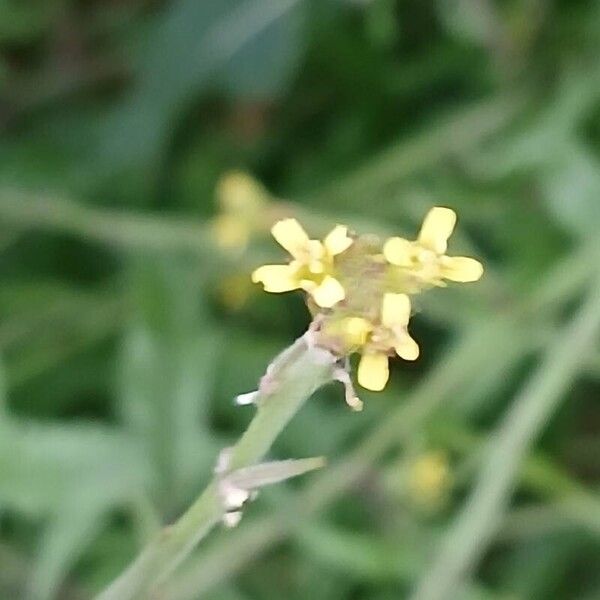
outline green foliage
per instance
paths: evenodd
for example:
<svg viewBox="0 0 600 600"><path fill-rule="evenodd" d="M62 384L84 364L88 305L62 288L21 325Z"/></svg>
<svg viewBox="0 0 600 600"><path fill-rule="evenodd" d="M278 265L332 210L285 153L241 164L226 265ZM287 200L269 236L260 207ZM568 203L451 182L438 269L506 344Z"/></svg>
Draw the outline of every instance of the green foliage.
<svg viewBox="0 0 600 600"><path fill-rule="evenodd" d="M452 205L460 217L453 253L480 256L488 270L480 284L435 292L417 308L412 332L424 351L417 365L395 362L391 386L384 394L363 394L366 410L357 416L345 407L341 387L329 386L310 401L272 449L273 460L327 455L327 468L264 491L246 510L239 529L217 532L164 586L167 600L273 598L372 599L410 598L422 581L446 582L439 549L459 538L456 557L474 551L473 565L451 597L489 600L597 598L600 589L599 394L598 339L592 351L576 335L560 368L542 358L559 349L587 291L598 280L600 209L600 74L597 63L600 10L592 1L476 0L214 0L0 1L0 598L87 600L118 574L161 526L181 515L210 479L219 449L232 444L244 430L254 409L233 406L233 396L254 389L269 360L304 330L310 319L300 298L253 293L235 308L223 297L223 287L278 252L266 236L257 236L243 253L223 253L211 238L210 220L219 211L213 194L218 178L232 167L253 173L276 197L290 200L317 234L339 221L383 235L410 233L431 205ZM471 546L481 524L462 513L485 484L488 448L515 447L503 420L530 397L533 373L542 382L536 396L543 407L561 406L530 429L496 517L500 525L475 550ZM415 458L433 450L447 453L453 484L437 507L425 507L411 491L409 475Z"/></svg>

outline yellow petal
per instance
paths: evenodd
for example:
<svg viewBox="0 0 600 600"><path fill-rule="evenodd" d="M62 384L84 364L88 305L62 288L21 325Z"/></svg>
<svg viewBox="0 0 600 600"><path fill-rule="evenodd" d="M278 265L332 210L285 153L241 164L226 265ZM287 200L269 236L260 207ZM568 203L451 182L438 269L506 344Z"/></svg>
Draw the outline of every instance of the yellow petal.
<svg viewBox="0 0 600 600"><path fill-rule="evenodd" d="M296 219L290 218L276 222L272 227L271 232L276 241L294 257L298 257L307 250L309 243L308 235Z"/></svg>
<svg viewBox="0 0 600 600"><path fill-rule="evenodd" d="M252 281L255 283L262 283L265 291L273 293L280 293L290 291L298 288L299 284L295 275L294 269L288 265L264 265L255 270L252 274Z"/></svg>
<svg viewBox="0 0 600 600"><path fill-rule="evenodd" d="M317 305L323 308L330 308L345 298L345 291L344 289L337 279L327 275L323 280L322 283L312 290L310 292Z"/></svg>
<svg viewBox="0 0 600 600"><path fill-rule="evenodd" d="M225 174L217 184L216 191L217 197L224 211L236 216L239 218L241 214L249 215L258 213L264 208L265 200L268 196L266 191L259 182L246 173L238 171L234 171Z"/></svg>
<svg viewBox="0 0 600 600"><path fill-rule="evenodd" d="M300 279L299 282L299 287L303 289L305 291L309 293L312 293L318 286L316 282L312 280L308 279Z"/></svg>
<svg viewBox="0 0 600 600"><path fill-rule="evenodd" d="M323 244L317 240L309 240L304 253L300 260L300 262L307 264L310 272L316 274L321 274L325 272L325 266L322 260L325 258L326 250Z"/></svg>
<svg viewBox="0 0 600 600"><path fill-rule="evenodd" d="M212 225L215 238L217 243L221 248L229 250L236 249L242 249L246 247L249 237L250 229L246 223L238 217L228 214L221 214L216 217Z"/></svg>
<svg viewBox="0 0 600 600"><path fill-rule="evenodd" d="M324 258L326 254L326 250L324 245L321 241L317 240L308 240L305 249L310 257L316 260L320 260Z"/></svg>
<svg viewBox="0 0 600 600"><path fill-rule="evenodd" d="M333 256L340 254L349 248L353 242L352 238L348 236L348 228L338 224L325 238L324 243L325 247L330 255Z"/></svg>
<svg viewBox="0 0 600 600"><path fill-rule="evenodd" d="M382 307L382 323L385 327L390 328L397 326L406 327L409 321L411 309L410 299L407 294L390 293L386 293L383 298Z"/></svg>
<svg viewBox="0 0 600 600"><path fill-rule="evenodd" d="M354 347L360 347L366 343L368 336L372 329L372 325L368 320L358 317L350 317L345 320L343 324L344 335L349 346Z"/></svg>
<svg viewBox="0 0 600 600"><path fill-rule="evenodd" d="M308 264L308 268L311 273L318 275L324 273L325 269L325 266L321 260L313 260Z"/></svg>
<svg viewBox="0 0 600 600"><path fill-rule="evenodd" d="M445 254L447 247L447 241L454 229L456 222L456 214L452 209L441 207L434 207L429 211L424 220L419 236L418 241L424 246L440 255Z"/></svg>
<svg viewBox="0 0 600 600"><path fill-rule="evenodd" d="M379 353L368 353L362 355L359 365L358 372L358 381L361 386L372 391L379 391L383 390L389 378L389 371L388 358L385 354Z"/></svg>
<svg viewBox="0 0 600 600"><path fill-rule="evenodd" d="M442 276L447 279L457 282L473 282L479 280L483 273L483 267L481 263L475 259L467 257L450 257L444 256L441 261L442 271Z"/></svg>
<svg viewBox="0 0 600 600"><path fill-rule="evenodd" d="M398 237L389 238L384 245L383 252L386 259L391 264L399 266L410 266L412 262L413 244L408 240Z"/></svg>
<svg viewBox="0 0 600 600"><path fill-rule="evenodd" d="M413 361L417 359L420 353L419 347L416 341L406 332L397 339L395 346L395 349L398 355L405 360L409 361Z"/></svg>

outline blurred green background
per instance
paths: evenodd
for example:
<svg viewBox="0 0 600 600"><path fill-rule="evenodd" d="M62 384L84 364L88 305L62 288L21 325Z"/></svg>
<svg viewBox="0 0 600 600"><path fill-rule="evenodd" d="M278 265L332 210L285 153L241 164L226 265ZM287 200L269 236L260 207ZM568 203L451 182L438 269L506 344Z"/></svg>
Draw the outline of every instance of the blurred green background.
<svg viewBox="0 0 600 600"><path fill-rule="evenodd" d="M265 491L246 511L238 529L215 532L174 577L164 600L321 599L325 600L460 599L478 600L596 599L600 597L600 347L597 337L600 209L600 3L588 0L0 0L0 599L87 600L118 574L159 527L177 517L208 482L219 449L235 441L250 420L253 409L233 407L232 397L253 388L271 358L304 331L310 319L300 295L269 296L251 288L248 278L253 266L283 257L267 233L277 211L298 215L315 236L341 221L365 232L413 235L431 205L453 206L460 218L449 254L469 253L483 260L488 270L481 283L436 291L423 298L411 326L423 352L416 365L394 361L391 385L381 394L362 393L366 409L357 415L345 406L341 387L331 386L316 394L286 430L271 453L276 458L326 455L330 465L323 471ZM220 181L231 169L252 174L269 207L259 214L231 208ZM233 239L223 236L223 215Z"/></svg>

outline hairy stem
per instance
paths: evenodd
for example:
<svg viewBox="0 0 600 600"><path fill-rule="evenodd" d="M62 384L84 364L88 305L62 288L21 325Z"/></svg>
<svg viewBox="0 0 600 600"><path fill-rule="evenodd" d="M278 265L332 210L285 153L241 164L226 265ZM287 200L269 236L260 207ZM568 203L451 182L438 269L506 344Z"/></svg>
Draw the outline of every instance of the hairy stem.
<svg viewBox="0 0 600 600"><path fill-rule="evenodd" d="M281 354L271 365L255 400L258 410L247 430L229 453L227 470L232 471L255 464L265 455L278 435L313 392L332 379L333 357L324 351L314 348L310 343L310 331ZM164 580L222 518L226 511L220 496L218 486L218 475L215 478L190 508L172 525L163 529L124 572L107 588L97 596L97 600L126 600L147 599L154 586Z"/></svg>

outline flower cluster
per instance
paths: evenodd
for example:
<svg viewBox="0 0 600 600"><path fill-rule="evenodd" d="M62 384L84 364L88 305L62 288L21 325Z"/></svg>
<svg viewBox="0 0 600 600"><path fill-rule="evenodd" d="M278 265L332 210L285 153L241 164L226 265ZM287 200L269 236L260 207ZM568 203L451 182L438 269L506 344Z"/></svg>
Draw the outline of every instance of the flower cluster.
<svg viewBox="0 0 600 600"><path fill-rule="evenodd" d="M349 248L353 242L344 226L336 226L327 236L323 242L310 239L297 220L290 218L277 222L271 229L274 238L293 257L291 263L284 265L264 265L253 272L252 279L255 283L262 283L266 292L280 293L298 289L302 289L310 294L320 308L332 308L339 302L345 299L345 290L335 276L334 258Z"/></svg>
<svg viewBox="0 0 600 600"><path fill-rule="evenodd" d="M357 353L361 355L358 370L358 383L369 390L381 391L389 379L388 358L395 354L406 360L417 360L420 348L408 331L411 308L410 296L435 286L446 286L445 281L470 282L478 280L483 272L482 264L473 258L446 256L447 244L456 224L456 214L450 208L434 207L426 216L417 239L413 241L394 236L383 243L372 236L356 236L349 233L347 227L338 224L322 241L310 239L296 219L287 219L277 222L272 228L273 237L293 258L288 264L261 266L252 275L252 280L263 285L265 291L277 293L300 289L308 293L308 303L318 325L317 342L341 358Z"/></svg>

